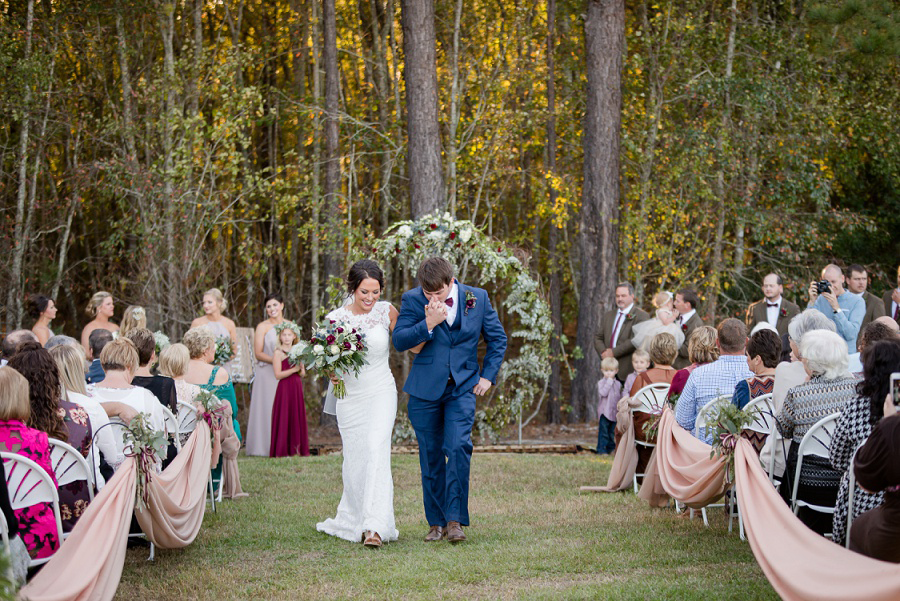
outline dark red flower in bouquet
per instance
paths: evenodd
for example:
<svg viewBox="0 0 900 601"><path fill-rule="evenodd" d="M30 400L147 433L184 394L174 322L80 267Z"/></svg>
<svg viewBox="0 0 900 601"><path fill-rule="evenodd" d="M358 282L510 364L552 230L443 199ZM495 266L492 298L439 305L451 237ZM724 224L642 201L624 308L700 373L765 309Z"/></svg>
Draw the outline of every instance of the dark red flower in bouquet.
<svg viewBox="0 0 900 601"><path fill-rule="evenodd" d="M335 330L339 333L343 333L344 331L345 330L341 327L339 327Z"/></svg>
<svg viewBox="0 0 900 601"><path fill-rule="evenodd" d="M336 339L335 338L333 335L329 335L328 337L327 335L326 342L328 344L332 344L334 343Z"/></svg>
<svg viewBox="0 0 900 601"><path fill-rule="evenodd" d="M337 322L334 320L329 320L330 325L331 324L335 324Z"/></svg>
<svg viewBox="0 0 900 601"><path fill-rule="evenodd" d="M343 346L346 350L350 350L352 347L351 343L349 342L345 342L344 341Z"/></svg>
<svg viewBox="0 0 900 601"><path fill-rule="evenodd" d="M356 346L356 349L361 351L362 349L363 351L363 347L362 343L358 343Z"/></svg>
<svg viewBox="0 0 900 601"><path fill-rule="evenodd" d="M358 341L362 339L361 337L362 336L358 334L357 333L356 338Z"/></svg>
<svg viewBox="0 0 900 601"><path fill-rule="evenodd" d="M432 223L431 225L430 223L430 229L435 230L433 229L437 229L438 226L436 224Z"/></svg>
<svg viewBox="0 0 900 601"><path fill-rule="evenodd" d="M356 333L356 329L354 327L351 331L351 334L355 334Z"/></svg>
<svg viewBox="0 0 900 601"><path fill-rule="evenodd" d="M402 250L398 247L396 247L395 250L395 252L399 254L401 251Z"/></svg>
<svg viewBox="0 0 900 601"><path fill-rule="evenodd" d="M310 339L310 344L313 345L317 344L318 342L318 340L314 337Z"/></svg>
<svg viewBox="0 0 900 601"><path fill-rule="evenodd" d="M418 244L416 244L414 245L416 249L420 249L420 245Z"/></svg>
<svg viewBox="0 0 900 601"><path fill-rule="evenodd" d="M457 234L456 232L451 232L449 236L450 239L453 240L456 238Z"/></svg>

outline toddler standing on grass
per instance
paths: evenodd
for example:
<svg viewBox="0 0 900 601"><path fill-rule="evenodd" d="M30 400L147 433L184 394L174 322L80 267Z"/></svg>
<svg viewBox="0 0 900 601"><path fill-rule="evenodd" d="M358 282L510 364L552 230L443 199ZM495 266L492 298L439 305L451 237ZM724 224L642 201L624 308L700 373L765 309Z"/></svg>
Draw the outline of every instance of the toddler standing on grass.
<svg viewBox="0 0 900 601"><path fill-rule="evenodd" d="M601 361L601 369L603 376L597 385L598 397L598 403L597 410L599 418L599 427L596 454L610 454L615 448L615 434L617 405L622 395L622 386L616 378L619 368L617 359L608 356Z"/></svg>

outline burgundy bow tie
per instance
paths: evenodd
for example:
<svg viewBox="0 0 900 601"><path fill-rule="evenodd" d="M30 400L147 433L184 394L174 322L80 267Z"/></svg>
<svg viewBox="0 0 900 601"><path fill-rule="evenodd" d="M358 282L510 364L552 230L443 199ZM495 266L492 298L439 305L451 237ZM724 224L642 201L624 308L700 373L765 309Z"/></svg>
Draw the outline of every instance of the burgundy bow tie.
<svg viewBox="0 0 900 601"><path fill-rule="evenodd" d="M452 308L454 302L452 298L449 297L444 301L447 306Z"/></svg>
<svg viewBox="0 0 900 601"><path fill-rule="evenodd" d="M778 303L768 303L767 301L767 307L777 307L779 306Z"/></svg>

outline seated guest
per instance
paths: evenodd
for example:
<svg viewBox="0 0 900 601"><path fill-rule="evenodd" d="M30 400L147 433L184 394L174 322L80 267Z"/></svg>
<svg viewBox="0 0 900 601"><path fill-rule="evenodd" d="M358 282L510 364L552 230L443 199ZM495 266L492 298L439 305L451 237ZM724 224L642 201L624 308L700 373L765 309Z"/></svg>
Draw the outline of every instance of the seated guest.
<svg viewBox="0 0 900 601"><path fill-rule="evenodd" d="M189 330L184 336L182 341L190 353L190 360L185 376L185 381L199 386L203 389L211 392L220 399L229 401L232 409L233 425L236 434L241 438L240 429L237 419L238 410L235 392L230 376L226 370L218 366L211 365L215 355L215 343L216 339L211 329L207 326L200 326Z"/></svg>
<svg viewBox="0 0 900 601"><path fill-rule="evenodd" d="M876 319L871 322L862 330L858 340L858 352L849 355L849 371L855 375L859 375L863 371L861 354L865 347L881 340L895 339L900 338L895 330L891 328L885 323Z"/></svg>
<svg viewBox="0 0 900 601"><path fill-rule="evenodd" d="M103 381L105 376L100 359L101 352L107 344L113 340L112 332L103 328L92 331L89 337L89 345L88 358L92 361L86 375L86 382L89 384L96 384Z"/></svg>
<svg viewBox="0 0 900 601"><path fill-rule="evenodd" d="M124 336L133 342L138 352L139 360L139 366L132 381L132 385L148 389L165 406L169 408L172 412L177 414L177 397L175 389L175 384L172 378L161 375L153 375L150 371L149 366L156 359L155 352L155 339L152 332L145 328L131 328Z"/></svg>
<svg viewBox="0 0 900 601"><path fill-rule="evenodd" d="M742 409L751 401L758 397L772 393L774 386L774 375L781 353L781 340L777 333L766 329L762 329L751 336L746 346L746 361L749 368L753 373L752 377L739 381L735 387L732 399L733 404Z"/></svg>
<svg viewBox="0 0 900 601"><path fill-rule="evenodd" d="M104 486L105 481L124 460L124 456L117 451L114 434L111 427L103 427L109 423L109 417L103 406L95 399L88 395L85 384L84 357L81 345L76 340L74 345L63 345L52 348L49 352L59 371L64 398L82 407L87 412L94 438L94 443L91 447L91 457L89 463L94 470L96 486L98 490Z"/></svg>
<svg viewBox="0 0 900 601"><path fill-rule="evenodd" d="M803 336L807 332L815 330L823 330L835 332L835 323L815 309L807 309L790 321L788 332L788 340L791 351L791 362L782 362L777 366L775 371L772 403L774 414L780 412L786 395L789 389L807 381L808 377L801 361L799 346ZM774 461L773 475L779 480L784 472L785 467L786 447L784 441L776 437L768 437L760 453L760 458L762 465L768 467L769 463Z"/></svg>
<svg viewBox="0 0 900 601"><path fill-rule="evenodd" d="M55 487L56 481L51 463L51 456L47 433L25 425L30 419L29 383L19 372L12 368L1 368L0 373L0 450L18 454L34 461L48 473ZM19 533L33 560L48 557L57 550L60 545L52 503L39 503L14 511ZM33 344L40 345L35 340Z"/></svg>
<svg viewBox="0 0 900 601"><path fill-rule="evenodd" d="M35 342L26 342L21 345L9 364L28 380L31 409L28 424L45 433L50 437L67 443L88 459L93 435L88 414L83 407L60 397L63 391L55 362L48 351ZM64 532L70 532L90 502L90 492L86 481L80 480L59 486L60 511Z"/></svg>
<svg viewBox="0 0 900 601"><path fill-rule="evenodd" d="M652 368L638 375L628 394L630 400L643 388L651 384L658 383L670 384L676 370L671 366L677 357L678 349L675 338L671 334L665 333L659 333L651 341L649 351L650 360L655 364ZM648 439L644 431L644 425L651 419L651 415L642 411L635 411L631 415L635 431L635 440L655 442L655 439ZM637 473L643 473L652 452L651 448L643 446L638 446L639 458L637 468ZM617 427L616 438L617 447L624 429ZM617 419L620 424L624 423L619 415L623 415L627 407L621 407Z"/></svg>
<svg viewBox="0 0 900 601"><path fill-rule="evenodd" d="M881 323L887 326L890 330L896 334L900 334L900 325L897 321L892 318L888 316L878 317L874 322Z"/></svg>
<svg viewBox="0 0 900 601"><path fill-rule="evenodd" d="M159 373L170 378L174 381L177 402L193 406L195 397L201 392L201 387L184 381L184 375L187 370L190 360L190 353L183 344L177 343L171 345L162 351L159 358ZM183 445L189 435L184 433L181 441Z"/></svg>
<svg viewBox="0 0 900 601"><path fill-rule="evenodd" d="M872 429L883 417L884 399L890 390L890 373L900 371L900 339L875 342L866 346L863 351L864 361L863 378L856 386L857 395L844 408L833 435L830 450L830 464L842 474L832 526L832 540L839 544L844 544L846 534L849 482L847 473L853 452L870 434ZM858 515L881 505L883 498L882 493L868 493L857 487L854 496L854 520Z"/></svg>
<svg viewBox="0 0 900 601"><path fill-rule="evenodd" d="M9 550L8 554L10 563L8 574L12 575L12 581L16 588L23 586L26 582L30 557L28 550L19 534L19 527L15 512L12 507L8 488L4 463L0 460L0 505L6 525L9 544Z"/></svg>
<svg viewBox="0 0 900 601"><path fill-rule="evenodd" d="M855 349L861 323L865 315L866 307L865 302L858 296L848 292L843 287L843 274L840 268L833 264L829 264L823 269L820 282L814 281L810 283L808 308L816 308L835 323L836 331L844 340L849 349ZM819 294L820 284L827 285L828 289Z"/></svg>
<svg viewBox="0 0 900 601"><path fill-rule="evenodd" d="M64 345L76 345L80 346L77 340L69 336L65 335L54 335L44 344L44 348L48 350L48 351L57 346Z"/></svg>
<svg viewBox="0 0 900 601"><path fill-rule="evenodd" d="M15 330L6 335L0 347L0 367L5 366L10 358L14 355L19 344L25 341L39 341L32 331L23 329L21 330Z"/></svg>
<svg viewBox="0 0 900 601"><path fill-rule="evenodd" d="M739 319L729 318L722 321L717 328L717 345L721 355L716 361L699 367L690 374L676 406L676 421L686 430L693 433L698 412L710 401L720 396L732 394L738 381L746 379L753 375L748 368L745 355L746 335L746 326ZM709 443L711 442L711 433L702 432L699 437Z"/></svg>
<svg viewBox="0 0 900 601"><path fill-rule="evenodd" d="M752 331L759 323L767 323L773 327L780 337L787 333L787 327L792 318L800 313L800 308L783 297L783 282L781 276L770 272L764 277L761 288L765 298L750 305L746 313L745 322L748 329Z"/></svg>
<svg viewBox="0 0 900 601"><path fill-rule="evenodd" d="M694 330L688 342L688 354L691 364L677 372L673 378L667 398L670 400L678 398L683 390L691 373L699 366L716 361L719 357L719 350L717 344L717 334L716 329L710 326L700 326Z"/></svg>
<svg viewBox="0 0 900 601"><path fill-rule="evenodd" d="M143 388L132 386L132 379L138 368L138 354L132 342L126 338L119 338L108 343L100 354L100 359L105 375L104 380L93 388L93 395L104 407L111 402L127 406L136 412L145 414L151 427L156 431L165 432L165 420L161 404L151 392ZM116 448L119 453L123 452L125 446L122 428L114 427L115 432ZM157 458L160 467L163 458Z"/></svg>
<svg viewBox="0 0 900 601"><path fill-rule="evenodd" d="M900 418L895 413L897 409L889 398L884 401L884 418L873 430L866 443L857 453L854 464L855 475L858 483L862 488L872 491L884 491L884 501L881 506L863 514L853 522L850 537L849 549L879 560L900 563L900 460Z"/></svg>
<svg viewBox="0 0 900 601"><path fill-rule="evenodd" d="M791 440L787 456L785 476L780 489L785 500L790 500L798 457L798 447L803 437L815 423L831 414L841 412L856 395L856 380L848 372L847 346L843 338L835 333L824 331L811 331L803 336L800 346L801 360L810 380L789 390L781 410L775 415L777 429L785 440ZM797 498L822 506L834 507L841 475L832 468L828 458L812 455L804 457ZM821 534L831 531L832 521L831 515L820 513L801 507L798 516L808 527Z"/></svg>

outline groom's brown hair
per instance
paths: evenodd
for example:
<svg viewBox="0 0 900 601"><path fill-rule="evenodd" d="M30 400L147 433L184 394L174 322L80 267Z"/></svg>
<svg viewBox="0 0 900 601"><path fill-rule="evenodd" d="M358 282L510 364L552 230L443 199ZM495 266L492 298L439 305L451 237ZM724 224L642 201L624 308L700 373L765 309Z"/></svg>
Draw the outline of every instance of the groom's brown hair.
<svg viewBox="0 0 900 601"><path fill-rule="evenodd" d="M453 282L454 272L452 265L445 259L441 257L432 257L423 262L417 272L417 280L424 291L429 292L434 292Z"/></svg>

